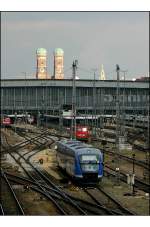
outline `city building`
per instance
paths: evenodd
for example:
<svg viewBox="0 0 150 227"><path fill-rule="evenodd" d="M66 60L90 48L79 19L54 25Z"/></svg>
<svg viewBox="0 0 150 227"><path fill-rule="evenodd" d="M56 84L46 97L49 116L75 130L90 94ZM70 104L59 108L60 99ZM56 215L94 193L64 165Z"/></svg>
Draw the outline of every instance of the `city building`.
<svg viewBox="0 0 150 227"><path fill-rule="evenodd" d="M146 76L141 76L140 78L136 78L136 81L150 81L150 77Z"/></svg>
<svg viewBox="0 0 150 227"><path fill-rule="evenodd" d="M36 72L36 79L48 79L47 72L47 53L46 49L42 48L38 48L36 52L37 63Z"/></svg>
<svg viewBox="0 0 150 227"><path fill-rule="evenodd" d="M53 79L64 79L64 51L60 48L56 48L54 52L54 72Z"/></svg>

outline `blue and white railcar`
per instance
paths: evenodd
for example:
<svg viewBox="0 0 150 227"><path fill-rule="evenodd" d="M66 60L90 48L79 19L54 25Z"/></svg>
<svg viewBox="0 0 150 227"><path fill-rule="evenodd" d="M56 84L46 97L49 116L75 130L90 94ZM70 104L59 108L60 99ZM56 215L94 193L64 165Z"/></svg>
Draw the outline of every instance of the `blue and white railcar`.
<svg viewBox="0 0 150 227"><path fill-rule="evenodd" d="M57 159L59 167L66 171L67 174L76 179L91 180L101 180L101 179L103 175L103 155L101 151L100 150L83 143L79 141L73 140L65 140L57 142Z"/></svg>

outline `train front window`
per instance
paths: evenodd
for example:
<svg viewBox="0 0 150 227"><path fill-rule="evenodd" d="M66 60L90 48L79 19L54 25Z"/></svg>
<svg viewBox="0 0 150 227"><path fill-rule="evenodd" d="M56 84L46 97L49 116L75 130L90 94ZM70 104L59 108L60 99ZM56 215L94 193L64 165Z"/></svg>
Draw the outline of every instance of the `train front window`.
<svg viewBox="0 0 150 227"><path fill-rule="evenodd" d="M99 155L81 155L80 160L82 162L92 162L97 163L99 160Z"/></svg>
<svg viewBox="0 0 150 227"><path fill-rule="evenodd" d="M99 165L99 155L81 155L80 158L80 162L82 170L82 171L89 172L94 172L98 171Z"/></svg>

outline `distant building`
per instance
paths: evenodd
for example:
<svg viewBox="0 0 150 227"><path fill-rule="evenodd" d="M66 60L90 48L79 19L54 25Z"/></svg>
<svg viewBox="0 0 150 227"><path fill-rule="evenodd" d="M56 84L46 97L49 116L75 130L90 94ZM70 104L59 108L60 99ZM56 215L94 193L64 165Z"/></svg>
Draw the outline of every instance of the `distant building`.
<svg viewBox="0 0 150 227"><path fill-rule="evenodd" d="M143 76L139 78L136 78L136 81L150 81L150 77L148 76Z"/></svg>
<svg viewBox="0 0 150 227"><path fill-rule="evenodd" d="M56 48L54 52L54 74L53 78L56 79L64 79L64 51L60 48Z"/></svg>
<svg viewBox="0 0 150 227"><path fill-rule="evenodd" d="M47 53L46 49L42 48L38 48L36 52L37 63L36 74L36 78L39 79L48 79L47 74Z"/></svg>
<svg viewBox="0 0 150 227"><path fill-rule="evenodd" d="M104 68L102 63L100 75L100 80L106 80L104 69Z"/></svg>

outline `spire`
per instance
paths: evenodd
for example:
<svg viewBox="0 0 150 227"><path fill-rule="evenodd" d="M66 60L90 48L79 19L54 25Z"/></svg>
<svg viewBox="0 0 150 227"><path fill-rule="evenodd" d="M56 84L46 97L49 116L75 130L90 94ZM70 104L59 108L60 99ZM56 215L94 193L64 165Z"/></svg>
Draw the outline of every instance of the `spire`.
<svg viewBox="0 0 150 227"><path fill-rule="evenodd" d="M100 75L100 80L106 80L104 69L104 68L102 63Z"/></svg>

